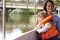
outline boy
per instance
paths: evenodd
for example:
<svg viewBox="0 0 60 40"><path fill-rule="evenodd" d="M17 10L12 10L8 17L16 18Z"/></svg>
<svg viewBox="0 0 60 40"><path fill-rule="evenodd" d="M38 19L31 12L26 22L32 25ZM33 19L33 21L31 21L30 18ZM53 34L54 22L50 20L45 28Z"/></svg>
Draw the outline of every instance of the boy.
<svg viewBox="0 0 60 40"><path fill-rule="evenodd" d="M55 25L51 22L53 21L48 21L50 22L45 22L47 23L40 25L39 23L37 26L36 30L40 35L41 33L42 39L42 40L46 40L44 39L49 40L49 38L52 40L54 37L55 36L59 34L56 28L55 29ZM45 11L42 12L39 12L37 16L38 22L40 22L47 17L48 17L48 13L47 16ZM52 19L51 18L51 20L52 20ZM53 34L52 35L52 33L53 33Z"/></svg>
<svg viewBox="0 0 60 40"><path fill-rule="evenodd" d="M37 28L36 30L38 33L46 32L47 30L53 26L49 23L48 22L45 25L44 24L41 25L42 28L39 27L39 24L37 25ZM37 18L38 19L38 22L42 21L44 18L47 17L46 12L44 11L43 12L40 12L38 13ZM44 26L44 27L43 27Z"/></svg>

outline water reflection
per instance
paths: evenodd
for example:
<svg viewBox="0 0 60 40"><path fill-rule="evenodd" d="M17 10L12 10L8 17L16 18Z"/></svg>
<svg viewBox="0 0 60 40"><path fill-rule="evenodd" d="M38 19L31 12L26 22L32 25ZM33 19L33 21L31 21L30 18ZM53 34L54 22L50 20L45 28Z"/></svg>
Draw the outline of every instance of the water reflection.
<svg viewBox="0 0 60 40"><path fill-rule="evenodd" d="M35 25L34 21L35 23L35 20L34 13L30 11L32 10L27 9L16 9L14 10L10 12L9 11L8 17L6 23L6 36L5 40L13 40L19 37L24 34L24 33L33 29ZM34 11L34 10L33 9L33 11Z"/></svg>
<svg viewBox="0 0 60 40"><path fill-rule="evenodd" d="M0 31L0 40L2 40L2 31Z"/></svg>
<svg viewBox="0 0 60 40"><path fill-rule="evenodd" d="M5 40L13 40L19 37L23 34L21 30L19 29L13 29L11 33L10 31L10 33L6 31L6 36Z"/></svg>

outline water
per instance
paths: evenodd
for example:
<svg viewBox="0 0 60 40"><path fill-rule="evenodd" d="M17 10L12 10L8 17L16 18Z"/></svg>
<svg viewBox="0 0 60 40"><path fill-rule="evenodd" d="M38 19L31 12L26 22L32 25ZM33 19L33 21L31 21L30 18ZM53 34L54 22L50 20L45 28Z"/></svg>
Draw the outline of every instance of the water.
<svg viewBox="0 0 60 40"><path fill-rule="evenodd" d="M0 40L2 40L2 32L0 30Z"/></svg>
<svg viewBox="0 0 60 40"><path fill-rule="evenodd" d="M24 33L20 32L22 31L18 29L14 29L11 33L6 32L6 36L5 40L13 40L19 37Z"/></svg>

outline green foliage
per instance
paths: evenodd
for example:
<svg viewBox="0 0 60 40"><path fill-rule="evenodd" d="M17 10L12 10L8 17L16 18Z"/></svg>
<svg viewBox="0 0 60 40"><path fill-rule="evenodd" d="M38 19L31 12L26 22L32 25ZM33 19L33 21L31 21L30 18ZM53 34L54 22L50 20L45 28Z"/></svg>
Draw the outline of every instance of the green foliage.
<svg viewBox="0 0 60 40"><path fill-rule="evenodd" d="M23 33L27 32L33 29L35 27L21 27L20 30L22 30L22 34Z"/></svg>
<svg viewBox="0 0 60 40"><path fill-rule="evenodd" d="M19 22L24 23L29 23L30 22L29 19L31 16L32 15L34 15L34 9L23 9L24 11L22 13L21 21ZM36 10L36 14L37 13L41 10Z"/></svg>
<svg viewBox="0 0 60 40"><path fill-rule="evenodd" d="M9 16L8 21L15 22L25 23L29 23L30 22L29 19L31 16L32 15L34 15L34 9L19 9L11 10L11 9L7 12L9 12ZM36 13L37 13L41 10L39 10L37 8Z"/></svg>
<svg viewBox="0 0 60 40"><path fill-rule="evenodd" d="M2 15L1 10L0 12L0 18Z"/></svg>
<svg viewBox="0 0 60 40"><path fill-rule="evenodd" d="M59 0L56 0L54 1L55 5L58 5L60 2Z"/></svg>
<svg viewBox="0 0 60 40"><path fill-rule="evenodd" d="M17 22L21 21L20 20L20 18L22 11L23 10L16 9L10 12L9 13L9 17L10 21Z"/></svg>
<svg viewBox="0 0 60 40"><path fill-rule="evenodd" d="M58 14L58 10L56 10L56 14Z"/></svg>
<svg viewBox="0 0 60 40"><path fill-rule="evenodd" d="M9 13L9 17L8 18L9 22L13 22L11 23L15 22L16 24L21 23L21 24L25 24L24 28L22 25L22 28L19 29L21 29L23 33L33 29L35 27L28 27L30 22L31 22L31 18L33 14L34 16L34 9L14 9L16 10L8 11ZM36 10L36 14L37 13L41 10ZM11 27L9 30L12 29Z"/></svg>
<svg viewBox="0 0 60 40"><path fill-rule="evenodd" d="M30 9L22 9L25 11L22 12L22 16L20 22L23 23L29 23L29 19L31 15L32 14L34 14L28 10Z"/></svg>

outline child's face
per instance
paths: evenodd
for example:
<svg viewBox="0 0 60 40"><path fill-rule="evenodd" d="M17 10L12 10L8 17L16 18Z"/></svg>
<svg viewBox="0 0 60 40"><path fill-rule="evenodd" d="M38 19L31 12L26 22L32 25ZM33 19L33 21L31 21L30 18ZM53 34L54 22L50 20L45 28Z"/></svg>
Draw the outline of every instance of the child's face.
<svg viewBox="0 0 60 40"><path fill-rule="evenodd" d="M44 11L43 13L39 14L38 18L37 16L38 22L39 22L43 20L47 15Z"/></svg>
<svg viewBox="0 0 60 40"><path fill-rule="evenodd" d="M45 17L38 17L37 20L38 18L38 22L42 21L44 18Z"/></svg>

